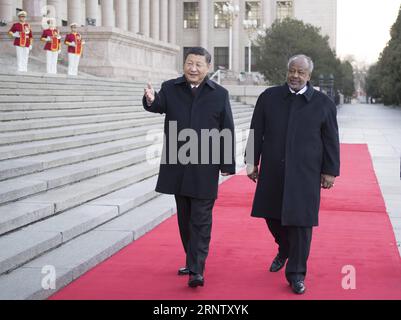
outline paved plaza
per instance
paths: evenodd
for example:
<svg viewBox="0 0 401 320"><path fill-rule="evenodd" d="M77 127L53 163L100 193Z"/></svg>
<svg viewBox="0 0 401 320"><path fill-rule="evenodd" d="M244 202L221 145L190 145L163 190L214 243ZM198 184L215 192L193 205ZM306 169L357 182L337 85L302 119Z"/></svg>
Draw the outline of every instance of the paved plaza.
<svg viewBox="0 0 401 320"><path fill-rule="evenodd" d="M363 143L367 144L372 157L375 171L385 202L387 209L395 234L399 251L401 255L401 188L400 169L401 147L401 108L388 107L378 104L347 104L342 106L338 110L338 119L340 134L340 139L342 143Z"/></svg>

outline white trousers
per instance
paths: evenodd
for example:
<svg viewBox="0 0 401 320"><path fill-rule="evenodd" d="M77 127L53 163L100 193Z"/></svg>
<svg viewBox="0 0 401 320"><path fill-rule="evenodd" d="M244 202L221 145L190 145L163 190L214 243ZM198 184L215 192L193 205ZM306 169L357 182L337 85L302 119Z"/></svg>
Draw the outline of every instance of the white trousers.
<svg viewBox="0 0 401 320"><path fill-rule="evenodd" d="M27 72L29 55L29 48L27 47L16 46L17 64L17 70L20 72Z"/></svg>
<svg viewBox="0 0 401 320"><path fill-rule="evenodd" d="M78 76L78 68L80 60L80 55L71 53L68 53L68 75Z"/></svg>
<svg viewBox="0 0 401 320"><path fill-rule="evenodd" d="M58 51L52 51L46 50L47 56L47 73L50 74L57 74L57 65L58 55Z"/></svg>

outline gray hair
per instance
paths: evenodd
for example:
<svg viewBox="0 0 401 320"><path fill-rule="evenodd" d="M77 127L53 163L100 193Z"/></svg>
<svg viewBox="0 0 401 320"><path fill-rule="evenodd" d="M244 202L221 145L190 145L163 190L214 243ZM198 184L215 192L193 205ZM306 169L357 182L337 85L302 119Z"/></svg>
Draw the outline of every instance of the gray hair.
<svg viewBox="0 0 401 320"><path fill-rule="evenodd" d="M287 67L289 68L292 62L299 59L303 59L307 62L308 66L308 69L311 74L314 68L314 64L311 58L310 57L303 54L298 54L289 58Z"/></svg>

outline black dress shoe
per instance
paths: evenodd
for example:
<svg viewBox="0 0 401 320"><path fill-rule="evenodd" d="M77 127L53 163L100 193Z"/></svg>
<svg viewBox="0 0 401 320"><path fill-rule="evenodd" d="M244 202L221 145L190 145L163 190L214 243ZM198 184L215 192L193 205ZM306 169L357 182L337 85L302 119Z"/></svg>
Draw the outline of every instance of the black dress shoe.
<svg viewBox="0 0 401 320"><path fill-rule="evenodd" d="M200 274L190 274L188 284L188 286L194 288L200 286L204 286L204 277Z"/></svg>
<svg viewBox="0 0 401 320"><path fill-rule="evenodd" d="M303 280L299 280L297 281L293 281L291 284L292 291L297 294L303 294L306 290L306 288Z"/></svg>
<svg viewBox="0 0 401 320"><path fill-rule="evenodd" d="M283 268L286 262L287 258L283 258L278 255L274 258L274 259L272 263L270 268L270 272L277 272Z"/></svg>
<svg viewBox="0 0 401 320"><path fill-rule="evenodd" d="M188 268L187 267L183 267L178 270L178 275L189 275L190 272Z"/></svg>

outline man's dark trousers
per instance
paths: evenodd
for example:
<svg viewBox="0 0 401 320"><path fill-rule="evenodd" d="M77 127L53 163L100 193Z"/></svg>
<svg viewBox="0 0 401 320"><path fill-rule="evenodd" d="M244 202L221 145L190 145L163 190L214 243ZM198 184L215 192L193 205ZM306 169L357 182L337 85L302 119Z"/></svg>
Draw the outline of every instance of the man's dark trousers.
<svg viewBox="0 0 401 320"><path fill-rule="evenodd" d="M216 199L198 199L179 195L175 195L177 207L177 215L181 239L186 255L186 265L191 273L195 273L203 275L206 260L209 250L209 245L211 237L212 221L212 210Z"/></svg>
<svg viewBox="0 0 401 320"><path fill-rule="evenodd" d="M304 280L307 272L307 260L309 255L312 236L312 227L281 226L281 220L275 219L266 219L267 225L275 240L275 241L279 246L279 254L281 258L288 258L285 271L287 280L290 283L294 281Z"/></svg>

